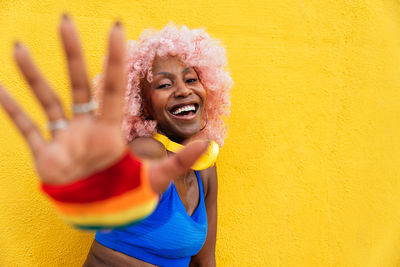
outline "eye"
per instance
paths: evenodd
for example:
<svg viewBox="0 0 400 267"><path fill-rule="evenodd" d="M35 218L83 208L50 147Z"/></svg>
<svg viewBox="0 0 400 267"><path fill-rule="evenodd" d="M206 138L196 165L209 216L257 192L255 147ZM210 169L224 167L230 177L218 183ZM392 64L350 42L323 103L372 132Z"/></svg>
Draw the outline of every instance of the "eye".
<svg viewBox="0 0 400 267"><path fill-rule="evenodd" d="M197 79L195 78L189 78L191 79L187 79L186 82L187 83L193 83L197 81Z"/></svg>
<svg viewBox="0 0 400 267"><path fill-rule="evenodd" d="M162 84L156 87L156 89L160 89L169 87L170 86L172 85L168 83L164 83L166 84Z"/></svg>

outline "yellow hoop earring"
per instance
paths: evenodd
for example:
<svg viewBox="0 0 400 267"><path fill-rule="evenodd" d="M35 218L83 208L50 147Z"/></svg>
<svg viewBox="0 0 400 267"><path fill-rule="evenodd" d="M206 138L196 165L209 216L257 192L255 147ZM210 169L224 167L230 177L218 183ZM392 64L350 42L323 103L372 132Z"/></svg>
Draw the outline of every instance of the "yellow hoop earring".
<svg viewBox="0 0 400 267"><path fill-rule="evenodd" d="M219 152L219 148L218 144L214 141L211 140L209 145L206 151L195 163L192 167L193 170L203 170L212 167L215 163ZM163 135L155 133L153 136L156 140L163 144L166 149L166 150L171 152L176 153L182 149L184 148L184 146L175 142L172 141L167 137Z"/></svg>

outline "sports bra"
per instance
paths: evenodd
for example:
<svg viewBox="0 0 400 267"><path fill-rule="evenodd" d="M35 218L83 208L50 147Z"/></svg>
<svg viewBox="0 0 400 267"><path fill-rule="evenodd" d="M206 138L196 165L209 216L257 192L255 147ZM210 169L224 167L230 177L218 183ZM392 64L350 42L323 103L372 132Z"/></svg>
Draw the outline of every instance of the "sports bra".
<svg viewBox="0 0 400 267"><path fill-rule="evenodd" d="M205 206L203 185L198 171L195 171L199 189L199 202L197 207L191 216L189 216L180 198L173 181L162 195L157 207L154 212L145 219L133 225L124 228L116 229L108 232L102 231L98 231L95 236L96 241L109 248L149 263L161 266L188 266L192 256L196 255L202 247L206 239L207 233L207 216Z"/></svg>

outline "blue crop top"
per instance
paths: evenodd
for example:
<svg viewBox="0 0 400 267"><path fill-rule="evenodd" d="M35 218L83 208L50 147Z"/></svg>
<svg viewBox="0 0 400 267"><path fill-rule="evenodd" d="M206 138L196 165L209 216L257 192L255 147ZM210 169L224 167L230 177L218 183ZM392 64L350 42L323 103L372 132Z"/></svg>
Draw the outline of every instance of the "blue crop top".
<svg viewBox="0 0 400 267"><path fill-rule="evenodd" d="M109 232L104 232L98 231L95 236L96 241L109 248L123 253L149 263L161 266L188 266L192 256L196 255L202 247L206 239L207 231L207 216L205 207L203 185L198 171L195 172L197 178L199 190L199 202L197 207L193 214L189 216L181 200L174 184L172 182L163 194L159 203L156 209L152 214L142 221L126 228L116 229Z"/></svg>

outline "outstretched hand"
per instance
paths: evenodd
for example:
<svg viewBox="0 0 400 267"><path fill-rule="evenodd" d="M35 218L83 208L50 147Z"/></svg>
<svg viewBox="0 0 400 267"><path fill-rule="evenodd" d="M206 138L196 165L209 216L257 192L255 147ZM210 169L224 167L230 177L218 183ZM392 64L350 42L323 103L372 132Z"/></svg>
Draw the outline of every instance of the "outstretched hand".
<svg viewBox="0 0 400 267"><path fill-rule="evenodd" d="M35 124L11 96L0 85L0 103L24 137L31 149L38 174L43 183L50 184L64 184L73 182L88 176L97 171L105 169L119 159L125 152L127 147L122 136L121 123L123 115L124 99L124 94L126 86L125 59L125 41L124 32L120 23L116 23L112 29L109 37L108 54L105 70L103 89L104 91L102 103L97 116L92 110L76 109L72 119L67 120L64 110L59 99L40 73L30 57L28 51L22 43L16 43L14 50L14 57L19 68L43 108L52 127L52 140L46 140ZM90 85L77 33L72 21L65 14L59 28L68 66L73 98L73 103L76 107L83 106L87 107L91 100ZM159 162L150 162L149 173L150 184L156 192L160 192L170 181L174 177L183 173L189 169L197 159L207 148L207 142L196 142L180 152Z"/></svg>

